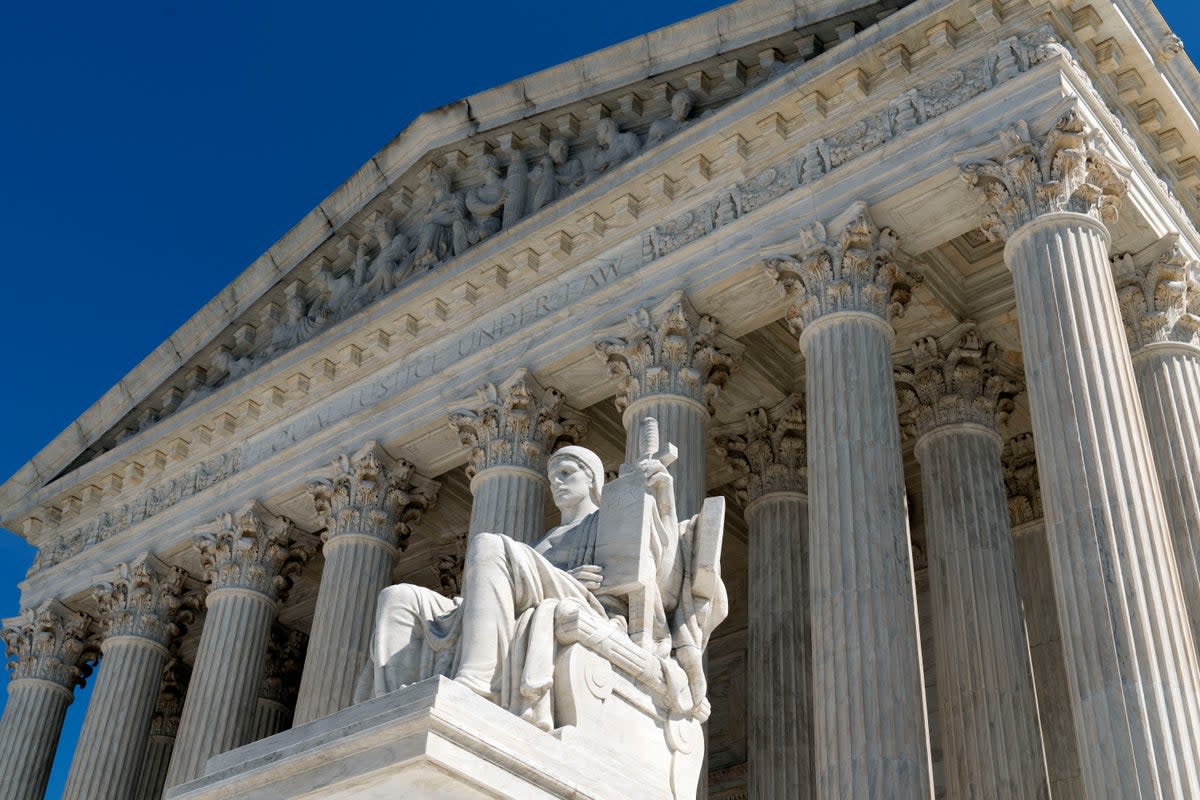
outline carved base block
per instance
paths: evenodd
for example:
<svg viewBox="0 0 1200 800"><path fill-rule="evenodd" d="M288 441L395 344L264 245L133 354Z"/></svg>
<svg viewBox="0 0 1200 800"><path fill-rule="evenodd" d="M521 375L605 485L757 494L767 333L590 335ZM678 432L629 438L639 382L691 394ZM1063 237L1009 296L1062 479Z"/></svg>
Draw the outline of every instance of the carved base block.
<svg viewBox="0 0 1200 800"><path fill-rule="evenodd" d="M399 797L434 797L450 800L486 798L591 798L597 800L672 797L662 772L649 770L642 764L597 749L591 738L570 726L548 734L446 678L435 677L210 759L203 777L167 792L166 800L283 800L287 798L337 797L341 800L376 800Z"/></svg>

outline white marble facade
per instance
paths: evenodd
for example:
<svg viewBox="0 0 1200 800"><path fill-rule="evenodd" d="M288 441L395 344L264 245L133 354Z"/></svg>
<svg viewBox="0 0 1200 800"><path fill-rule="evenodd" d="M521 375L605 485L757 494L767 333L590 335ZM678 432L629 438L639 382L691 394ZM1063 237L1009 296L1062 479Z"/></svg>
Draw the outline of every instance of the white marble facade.
<svg viewBox="0 0 1200 800"><path fill-rule="evenodd" d="M94 671L95 686L65 792L72 798L207 797L203 784L289 751L299 768L349 745L338 726L374 719L403 740L413 723L384 695L355 706L356 683L369 658L376 595L397 582L458 596L471 540L495 532L529 543L554 524L546 463L554 449L582 441L612 474L640 456L639 421L653 416L679 455L669 467L681 520L721 497L727 506L721 568L730 611L706 647L702 796L714 798L1192 798L1200 796L1200 304L1200 76L1152 4L1138 0L746 0L421 116L0 489L0 521L39 549L22 589L22 613L3 622L13 679L0 721L0 798L41 798L72 690ZM586 733L540 745L541 730L446 683L429 684L403 701L422 716L479 720L448 762L468 772L488 737L532 756L526 771L497 769L495 791L513 796L610 796L631 781ZM631 630L622 681L653 660L631 604ZM396 749L380 734L345 769L372 769ZM588 752L596 768L551 775L557 753ZM288 796L306 791L307 772L282 773Z"/></svg>

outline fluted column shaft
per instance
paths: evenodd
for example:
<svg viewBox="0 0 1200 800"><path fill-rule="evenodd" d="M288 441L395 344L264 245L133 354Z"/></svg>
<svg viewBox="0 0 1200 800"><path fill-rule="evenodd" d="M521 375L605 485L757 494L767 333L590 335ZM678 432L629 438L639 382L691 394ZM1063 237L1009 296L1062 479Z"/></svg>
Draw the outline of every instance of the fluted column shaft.
<svg viewBox="0 0 1200 800"><path fill-rule="evenodd" d="M276 611L275 600L265 594L244 588L212 589L207 598L207 612L166 782L168 788L201 776L207 759L249 742L263 670L267 639Z"/></svg>
<svg viewBox="0 0 1200 800"><path fill-rule="evenodd" d="M163 790L175 741L175 737L152 734L149 738L142 764L134 791L131 797L135 800L160 800Z"/></svg>
<svg viewBox="0 0 1200 800"><path fill-rule="evenodd" d="M503 533L520 542L534 543L545 535L548 485L545 475L529 468L509 465L498 465L482 469L470 480L473 495L469 531L470 536L483 532Z"/></svg>
<svg viewBox="0 0 1200 800"><path fill-rule="evenodd" d="M151 719L157 702L162 673L168 655L165 645L140 636L124 635L108 637L102 644L103 657L76 747L63 797L72 800L127 800L133 792L146 752Z"/></svg>
<svg viewBox="0 0 1200 800"><path fill-rule="evenodd" d="M873 313L832 313L805 327L800 342L806 358L808 413L810 572L814 714L814 772L818 798L856 797L928 798L932 795L921 656L919 651L901 450L891 359L892 328Z"/></svg>
<svg viewBox="0 0 1200 800"><path fill-rule="evenodd" d="M1150 445L1161 486L1184 596L1192 626L1193 641L1200 641L1200 346L1181 343L1157 343L1144 346L1133 357L1134 372L1148 428Z"/></svg>
<svg viewBox="0 0 1200 800"><path fill-rule="evenodd" d="M251 740L256 741L286 730L291 727L293 716L292 711L282 702L264 697L260 697L257 702L257 706L252 733Z"/></svg>
<svg viewBox="0 0 1200 800"><path fill-rule="evenodd" d="M335 712L352 704L355 683L369 658L368 652L375 601L380 591L392 583L391 577L398 551L395 546L373 535L342 533L330 537L324 545L325 564L313 619L312 636L301 680L294 721L298 725Z"/></svg>
<svg viewBox="0 0 1200 800"><path fill-rule="evenodd" d="M1050 553L1043 523L1039 520L1019 526L1015 531L1014 553L1023 604L1037 699L1042 741L1044 746L1052 800L1081 800L1085 798L1072 713L1071 696L1055 599Z"/></svg>
<svg viewBox="0 0 1200 800"><path fill-rule="evenodd" d="M915 451L921 467L933 613L938 690L947 795L958 798L1047 798L1048 791L1022 607L1016 581L1011 528L1000 459L1001 441L995 429L974 423L940 425L921 437Z"/></svg>
<svg viewBox="0 0 1200 800"><path fill-rule="evenodd" d="M1183 602L1177 567L1109 269L1107 229L1091 217L1066 211L1043 214L1015 231L1005 248L1005 261L1013 273L1033 426L1036 437L1047 532L1050 545L1084 781L1090 797L1147 797L1180 798L1200 796L1196 748L1200 740L1196 653Z"/></svg>
<svg viewBox="0 0 1200 800"><path fill-rule="evenodd" d="M749 697L748 740L750 796L756 798L786 798L804 800L812 796L810 656L809 652L808 563L808 503L806 495L798 492L770 492L748 503L745 512L749 533L749 631L748 693Z"/></svg>
<svg viewBox="0 0 1200 800"><path fill-rule="evenodd" d="M636 464L641 457L639 441L642 420L650 416L658 421L661 442L677 445L679 458L668 467L674 479L677 510L680 519L686 519L700 511L706 492L707 431L710 415L702 403L683 395L656 394L639 398L628 406L623 413L623 422L626 429L626 462Z"/></svg>
<svg viewBox="0 0 1200 800"><path fill-rule="evenodd" d="M8 697L3 716L0 720L0 796L8 800L41 800L45 792L67 708L72 700L72 690L48 680L28 678L13 680L8 687Z"/></svg>

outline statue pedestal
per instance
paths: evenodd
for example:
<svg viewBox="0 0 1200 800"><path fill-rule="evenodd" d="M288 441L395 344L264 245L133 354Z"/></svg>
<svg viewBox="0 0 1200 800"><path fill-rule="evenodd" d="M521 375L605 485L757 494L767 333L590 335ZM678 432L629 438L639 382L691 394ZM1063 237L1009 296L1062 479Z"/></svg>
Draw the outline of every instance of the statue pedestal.
<svg viewBox="0 0 1200 800"><path fill-rule="evenodd" d="M622 800L673 796L661 772L596 748L595 743L576 737L572 726L548 734L446 678L435 677L210 759L203 777L167 791L166 800L274 800L336 797L340 800L380 800L402 797L474 800L478 798L586 798Z"/></svg>

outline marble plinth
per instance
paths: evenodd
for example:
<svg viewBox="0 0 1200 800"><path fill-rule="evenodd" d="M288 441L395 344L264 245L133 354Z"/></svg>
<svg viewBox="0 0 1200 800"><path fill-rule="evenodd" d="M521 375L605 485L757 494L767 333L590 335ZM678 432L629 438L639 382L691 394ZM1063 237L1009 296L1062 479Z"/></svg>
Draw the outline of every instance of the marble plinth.
<svg viewBox="0 0 1200 800"><path fill-rule="evenodd" d="M592 745L577 747L570 726L548 734L450 680L435 677L210 759L203 777L168 791L165 800L276 800L337 797L341 800L382 800L400 797L475 800L482 798L593 798L599 800L671 796L661 778Z"/></svg>

